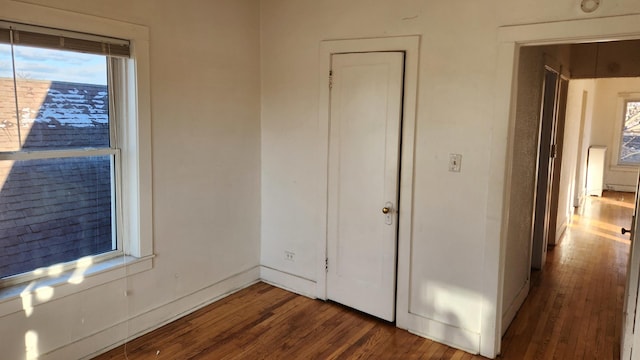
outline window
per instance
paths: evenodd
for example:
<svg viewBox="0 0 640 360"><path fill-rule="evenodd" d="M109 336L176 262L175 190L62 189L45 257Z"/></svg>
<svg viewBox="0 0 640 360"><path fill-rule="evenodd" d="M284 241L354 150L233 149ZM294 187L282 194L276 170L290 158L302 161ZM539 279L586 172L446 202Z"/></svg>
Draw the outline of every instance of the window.
<svg viewBox="0 0 640 360"><path fill-rule="evenodd" d="M33 278L37 269L59 264L72 268L75 261L90 256L97 260L122 254L125 246L122 234L122 173L121 154L124 141L119 139L126 105L120 103L126 91L126 62L129 55L129 41L18 24L0 23L0 278L11 280Z"/></svg>
<svg viewBox="0 0 640 360"><path fill-rule="evenodd" d="M640 165L640 99L629 99L624 100L623 113L622 131L619 150L618 164L623 165Z"/></svg>

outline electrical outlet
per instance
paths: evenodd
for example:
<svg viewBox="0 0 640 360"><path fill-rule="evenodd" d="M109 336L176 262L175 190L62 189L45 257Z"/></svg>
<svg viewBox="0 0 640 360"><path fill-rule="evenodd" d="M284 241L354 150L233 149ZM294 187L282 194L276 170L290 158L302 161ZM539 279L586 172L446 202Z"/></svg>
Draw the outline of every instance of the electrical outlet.
<svg viewBox="0 0 640 360"><path fill-rule="evenodd" d="M460 172L461 170L461 161L462 155L460 154L450 154L449 157L449 171L452 172Z"/></svg>
<svg viewBox="0 0 640 360"><path fill-rule="evenodd" d="M284 253L284 259L288 261L294 262L295 260L295 253L293 251L289 251L285 250Z"/></svg>

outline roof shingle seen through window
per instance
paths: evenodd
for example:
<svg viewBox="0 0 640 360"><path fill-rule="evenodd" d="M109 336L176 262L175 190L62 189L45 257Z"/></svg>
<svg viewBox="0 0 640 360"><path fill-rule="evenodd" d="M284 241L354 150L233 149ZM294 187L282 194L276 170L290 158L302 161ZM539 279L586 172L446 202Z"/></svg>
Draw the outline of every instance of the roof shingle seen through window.
<svg viewBox="0 0 640 360"><path fill-rule="evenodd" d="M72 261L84 256L101 253L112 250L111 189L111 161L108 155L99 157L52 159L21 161L0 161L0 278L63 262ZM16 120L16 112L12 79L0 79L0 151L13 150L20 140L24 149L44 149L82 147L109 147L108 101L106 86L29 80L20 80L18 86L18 101L20 124Z"/></svg>

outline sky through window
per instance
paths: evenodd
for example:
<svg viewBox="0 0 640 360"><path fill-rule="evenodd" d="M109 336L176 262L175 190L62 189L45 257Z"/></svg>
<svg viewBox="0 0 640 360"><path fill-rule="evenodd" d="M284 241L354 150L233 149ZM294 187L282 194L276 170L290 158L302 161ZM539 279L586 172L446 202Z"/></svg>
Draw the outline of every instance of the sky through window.
<svg viewBox="0 0 640 360"><path fill-rule="evenodd" d="M16 73L18 79L33 80L43 80L102 85L107 85L105 68L106 64L105 56L63 51L21 46L14 46ZM13 74L11 59L11 46L7 44L0 44L0 78L11 78Z"/></svg>

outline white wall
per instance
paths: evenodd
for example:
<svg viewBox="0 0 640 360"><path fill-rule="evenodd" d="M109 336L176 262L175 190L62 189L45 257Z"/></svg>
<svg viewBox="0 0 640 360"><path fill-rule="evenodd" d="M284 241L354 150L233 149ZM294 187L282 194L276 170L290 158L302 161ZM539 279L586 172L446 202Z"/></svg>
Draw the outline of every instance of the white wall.
<svg viewBox="0 0 640 360"><path fill-rule="evenodd" d="M571 80L569 84L563 150L561 177L559 187L560 188L557 221L558 226L556 235L558 239L571 220L574 205L581 203L585 193L586 164L593 119L593 109L596 97L596 80L591 79L587 80ZM581 134L581 122L583 128ZM582 133L582 141L579 139Z"/></svg>
<svg viewBox="0 0 640 360"><path fill-rule="evenodd" d="M327 197L317 186L326 171L317 160L327 144L321 144L318 131L319 46L322 39L376 37L422 33L415 160L412 270L410 312L475 334L479 334L483 284L481 275L484 225L487 192L488 142L490 130L482 120L491 116L492 103L491 90L493 68L484 65L495 62L495 48L484 44L492 43L495 36L492 11L477 3L468 3L464 6L432 2L400 1L357 2L265 1L262 5L262 195L262 264L316 282L317 248L325 214L318 213ZM459 153L463 156L461 173L448 173L448 153ZM284 262L283 251L291 249L299 259L295 262ZM434 34L447 34L446 38Z"/></svg>
<svg viewBox="0 0 640 360"><path fill-rule="evenodd" d="M582 96L586 96L584 104L584 109L580 110L580 116L584 116L584 122L582 138L582 143L578 138L578 144L582 146L577 148L576 160L577 164L574 190L573 203L574 207L581 206L586 195L586 186L588 151L593 125L593 108L597 94L596 81L592 79L590 80L578 80L570 82L570 89L571 103L575 104L569 108L571 118L575 118L575 114L577 101L582 101L575 98L581 89L584 92Z"/></svg>
<svg viewBox="0 0 640 360"><path fill-rule="evenodd" d="M605 169L604 180L605 188L624 191L634 191L637 179L637 168L633 167L622 167L616 166L615 151L616 143L615 145L616 138L620 133L621 125L620 120L616 118L621 115L620 108L622 105L619 99L619 93L630 92L640 93L640 78L613 78L609 79L596 79L597 94L594 105L593 112L593 123L590 141L590 145L602 145L607 146L607 154L605 162Z"/></svg>
<svg viewBox="0 0 640 360"><path fill-rule="evenodd" d="M257 279L260 247L260 138L259 5L255 0L184 1L122 0L87 1L79 0L34 0L28 2L148 26L150 35L150 80L151 84L154 252L156 256L153 269L122 280L112 282L36 306L29 317L21 307L0 319L0 348L4 359L19 359L25 357L25 333L30 330L38 334L37 352L53 358L78 358L97 351L141 330L152 328L171 318ZM0 18L11 19L10 6L4 0L0 5ZM30 12L27 5L20 12L21 18ZM32 21L46 23L47 19L34 17ZM130 290L129 298L123 297L127 285ZM129 317L132 321L120 323Z"/></svg>
<svg viewBox="0 0 640 360"><path fill-rule="evenodd" d="M412 247L410 284L398 284L409 289L411 315L449 325L451 329L463 329L491 344L496 326L492 313L500 306L495 285L498 255L484 250L499 248L501 212L506 137L502 131L508 124L494 123L494 101L498 45L497 32L500 25L543 22L588 17L580 12L578 3L569 0L536 2L514 1L471 2L467 1L432 2L412 0L390 1L330 1L266 0L261 2L262 138L262 264L307 282L310 289L318 279L317 267L325 214L321 213L326 197L326 190L318 186L327 171L318 160L327 145L320 142L318 116L319 81L327 76L317 73L320 40L379 37L417 34L421 36L421 43L415 151ZM629 0L604 2L594 17L640 12L640 3ZM454 174L447 172L448 153L462 153L462 173ZM284 262L284 250L294 250L299 261ZM439 334L440 340L460 346L451 334ZM492 357L493 347L487 344L482 351ZM439 337L425 328L419 330L429 336Z"/></svg>

